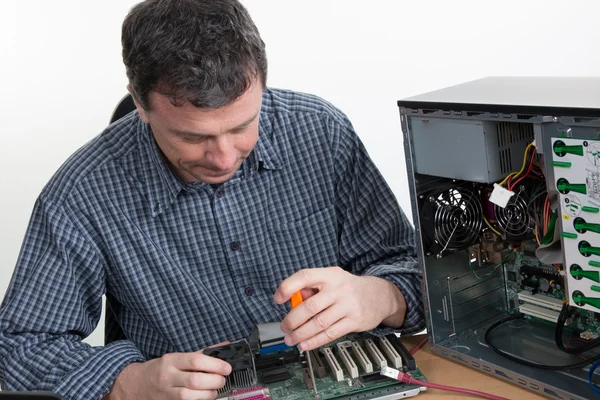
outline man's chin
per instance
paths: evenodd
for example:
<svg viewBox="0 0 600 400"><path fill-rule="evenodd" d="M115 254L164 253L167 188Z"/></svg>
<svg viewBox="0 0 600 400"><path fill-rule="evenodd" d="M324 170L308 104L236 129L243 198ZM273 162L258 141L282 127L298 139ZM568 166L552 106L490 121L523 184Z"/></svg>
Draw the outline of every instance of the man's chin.
<svg viewBox="0 0 600 400"><path fill-rule="evenodd" d="M226 182L232 178L234 174L233 174L222 177L204 177L200 180L205 183L213 185L218 184L222 184Z"/></svg>
<svg viewBox="0 0 600 400"><path fill-rule="evenodd" d="M185 173L184 180L188 182L201 182L209 184L221 184L229 180L234 176L241 166L242 162L240 162L230 169L222 171L206 168L198 165L190 166L181 166L180 171Z"/></svg>
<svg viewBox="0 0 600 400"><path fill-rule="evenodd" d="M199 181L210 184L221 184L227 181L232 178L235 174L235 170L223 171L222 172L218 171L208 170L209 171L204 171L200 173L198 172L194 173L194 177Z"/></svg>

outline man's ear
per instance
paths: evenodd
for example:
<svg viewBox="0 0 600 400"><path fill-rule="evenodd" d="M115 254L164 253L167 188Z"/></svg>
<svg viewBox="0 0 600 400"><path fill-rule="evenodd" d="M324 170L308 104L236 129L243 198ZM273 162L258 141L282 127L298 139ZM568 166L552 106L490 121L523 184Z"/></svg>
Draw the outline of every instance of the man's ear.
<svg viewBox="0 0 600 400"><path fill-rule="evenodd" d="M129 92L133 99L135 105L142 120L143 121L148 124L149 122L148 116L145 109L144 109L138 101L132 89L130 84L128 84L127 87L128 92Z"/></svg>

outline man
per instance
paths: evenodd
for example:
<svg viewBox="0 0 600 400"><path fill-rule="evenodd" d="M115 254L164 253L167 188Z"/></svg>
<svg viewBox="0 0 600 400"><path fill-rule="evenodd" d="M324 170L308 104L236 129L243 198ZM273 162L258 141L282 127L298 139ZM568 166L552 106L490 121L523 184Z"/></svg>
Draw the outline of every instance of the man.
<svg viewBox="0 0 600 400"><path fill-rule="evenodd" d="M69 399L213 399L231 368L225 362L203 355L201 349L218 342L246 338L257 323L280 321L288 344L312 349L353 331L374 330L375 334L401 329L405 335L424 328L412 229L344 114L328 103L313 96L268 88L265 47L247 11L235 0L148 0L135 7L124 21L122 36L124 61L137 110L111 126L77 152L59 169L37 200L15 272L0 311L0 381L7 390L52 390ZM80 341L93 331L100 317L103 293L116 320L107 327L107 345L93 348ZM287 301L299 290L307 300L291 312Z"/></svg>

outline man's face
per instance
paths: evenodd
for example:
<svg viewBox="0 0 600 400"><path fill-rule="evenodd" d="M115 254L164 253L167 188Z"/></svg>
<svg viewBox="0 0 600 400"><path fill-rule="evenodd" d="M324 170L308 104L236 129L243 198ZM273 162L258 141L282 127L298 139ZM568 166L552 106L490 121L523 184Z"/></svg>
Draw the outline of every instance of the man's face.
<svg viewBox="0 0 600 400"><path fill-rule="evenodd" d="M145 111L137 104L141 119L151 125L155 140L169 163L172 170L183 180L187 182L201 181L210 184L220 184L232 178L245 159L256 145L258 138L259 115L262 102L262 85L256 81L244 94L231 104L218 109L198 109L188 102L181 106L174 106L168 98L156 92L150 94L150 111Z"/></svg>

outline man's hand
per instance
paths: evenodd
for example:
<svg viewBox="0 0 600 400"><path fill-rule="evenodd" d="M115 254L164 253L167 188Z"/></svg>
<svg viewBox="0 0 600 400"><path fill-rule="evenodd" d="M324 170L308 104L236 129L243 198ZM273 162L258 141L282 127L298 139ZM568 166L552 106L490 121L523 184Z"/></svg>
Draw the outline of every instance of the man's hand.
<svg viewBox="0 0 600 400"><path fill-rule="evenodd" d="M202 350L192 353L173 353L167 354L160 358L141 363L133 363L124 368L117 377L110 393L103 400L154 399L202 400L207 399L215 399L217 395L217 390L223 387L225 383L225 377L231 373L231 366L226 362L203 354Z"/></svg>
<svg viewBox="0 0 600 400"><path fill-rule="evenodd" d="M302 290L304 302L289 313L281 323L281 329L286 334L285 343L290 346L300 343L301 350L310 350L319 347L351 332L359 332L371 330L382 324L393 327L400 327L403 323L406 311L406 302L400 290L391 282L382 278L367 276L356 276L338 267L303 269L282 282L274 296L275 303L282 304L287 302L295 292Z"/></svg>

